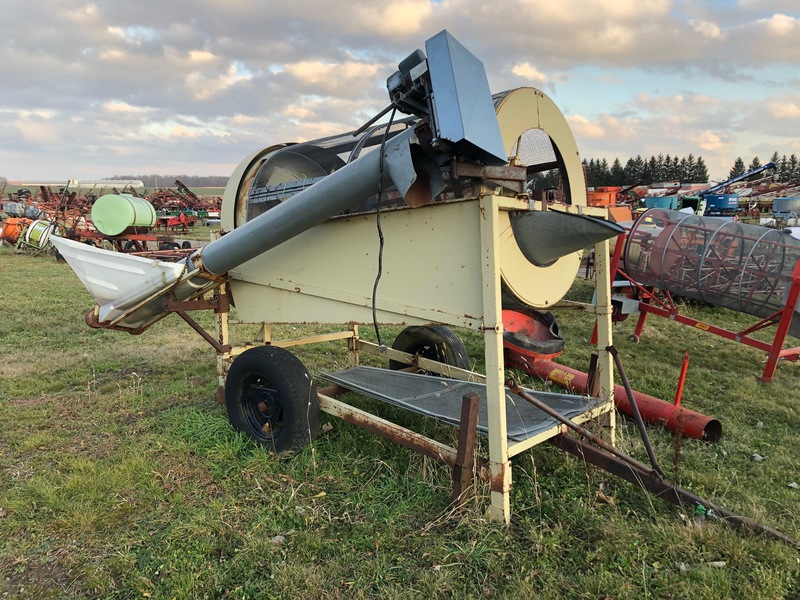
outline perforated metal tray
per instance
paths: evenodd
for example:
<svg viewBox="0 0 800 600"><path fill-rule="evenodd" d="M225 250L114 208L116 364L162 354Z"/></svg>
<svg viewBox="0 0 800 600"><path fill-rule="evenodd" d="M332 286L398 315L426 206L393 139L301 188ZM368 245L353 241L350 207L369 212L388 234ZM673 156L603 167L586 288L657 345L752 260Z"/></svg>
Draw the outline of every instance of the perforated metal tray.
<svg viewBox="0 0 800 600"><path fill-rule="evenodd" d="M484 384L364 366L358 366L334 373L322 373L322 377L347 389L453 425L459 425L462 397L469 392L475 392L480 398L478 432L484 435L488 434L488 421L486 388ZM509 440L522 441L554 427L558 422L521 398L506 393L507 432ZM600 405L600 399L583 396L542 392L527 390L562 415L572 419Z"/></svg>

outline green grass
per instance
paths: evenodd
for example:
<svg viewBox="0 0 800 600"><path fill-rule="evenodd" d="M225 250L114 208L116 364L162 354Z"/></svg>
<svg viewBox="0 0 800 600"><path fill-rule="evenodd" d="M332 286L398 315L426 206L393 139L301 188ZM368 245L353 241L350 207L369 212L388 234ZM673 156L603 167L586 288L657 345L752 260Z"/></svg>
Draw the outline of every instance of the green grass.
<svg viewBox="0 0 800 600"><path fill-rule="evenodd" d="M421 597L516 598L796 598L800 592L800 553L783 544L691 516L546 445L514 458L513 523L507 528L484 519L489 491L481 484L476 502L459 514L449 507L449 472L445 467L340 421L322 417L333 428L292 459L266 453L230 428L224 409L213 400L216 383L214 352L177 318L166 319L141 336L86 328L82 318L91 301L67 266L48 257L31 257L0 250L0 272L3 276L3 318L0 322L0 559L0 593L12 598L417 598ZM615 326L615 338L634 388L666 400L672 397L684 349L692 356L683 404L720 419L725 432L719 445L685 440L681 446L680 477L683 486L799 538L800 492L787 486L800 478L800 364L781 363L772 384L759 382L764 356L757 351L652 317L638 346L627 341L633 319ZM565 311L557 315L568 345L560 361L583 370L588 363L591 323L587 315ZM453 429L352 395L348 400L449 443L454 441ZM342 346L333 343L296 351L313 373L345 363ZM735 329L750 321L747 316L719 309L685 307L694 316ZM673 473L674 437L651 427L652 441L667 473ZM645 456L632 424L620 419L620 445L638 457ZM479 368L480 338L472 332L460 332ZM306 332L310 326L275 326L274 337L293 337ZM570 295L584 300L592 291L579 282ZM599 500L597 491L604 480L614 504ZM255 328L240 327L238 336L256 338ZM750 460L754 452L768 457L763 463ZM389 339L399 330L387 327L383 335Z"/></svg>

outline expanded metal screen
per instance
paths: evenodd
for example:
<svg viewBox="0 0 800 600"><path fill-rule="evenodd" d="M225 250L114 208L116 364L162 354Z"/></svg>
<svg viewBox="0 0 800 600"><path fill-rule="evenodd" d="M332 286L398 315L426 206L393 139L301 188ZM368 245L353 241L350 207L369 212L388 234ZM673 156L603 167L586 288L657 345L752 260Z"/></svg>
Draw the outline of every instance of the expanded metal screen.
<svg viewBox="0 0 800 600"><path fill-rule="evenodd" d="M644 213L630 231L625 252L625 267L628 275L640 283L704 302L761 317L767 317L783 308L791 285L791 276L800 257L800 241L783 231L716 218L703 217L676 211L654 208Z"/></svg>

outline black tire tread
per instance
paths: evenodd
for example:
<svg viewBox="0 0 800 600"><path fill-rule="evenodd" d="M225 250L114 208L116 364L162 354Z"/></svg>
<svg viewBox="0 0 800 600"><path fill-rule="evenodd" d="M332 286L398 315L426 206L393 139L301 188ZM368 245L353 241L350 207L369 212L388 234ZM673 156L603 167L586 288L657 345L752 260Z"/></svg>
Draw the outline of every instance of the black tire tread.
<svg viewBox="0 0 800 600"><path fill-rule="evenodd" d="M434 324L406 327L393 342L392 348L398 350L412 354L416 354L421 350L432 347L435 349L438 361L453 367L464 369L469 369L469 358L465 347L461 339L450 329L444 325ZM406 368L410 366L400 361L390 360L390 369L395 370Z"/></svg>
<svg viewBox="0 0 800 600"><path fill-rule="evenodd" d="M245 433L256 443L267 447L277 453L288 452L298 452L315 438L319 422L319 403L314 381L301 361L287 350L272 346L259 346L245 351L234 360L228 372L225 388L225 402L229 420L236 430ZM283 413L282 427L277 436L268 438L260 431L254 431L242 413L242 387L246 378L257 374L265 376L278 392Z"/></svg>

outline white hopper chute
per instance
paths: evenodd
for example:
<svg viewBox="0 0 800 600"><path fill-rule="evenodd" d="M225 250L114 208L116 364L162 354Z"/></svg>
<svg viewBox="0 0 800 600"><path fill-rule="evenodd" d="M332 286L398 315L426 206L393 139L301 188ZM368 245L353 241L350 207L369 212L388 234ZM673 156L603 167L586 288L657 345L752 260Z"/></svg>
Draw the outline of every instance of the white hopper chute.
<svg viewBox="0 0 800 600"><path fill-rule="evenodd" d="M110 251L52 235L50 240L75 273L96 302L95 313L98 321L111 324L119 317L128 313L138 306L142 307L136 313L136 322L126 322L127 328L134 329L143 324L150 324L153 316L163 312L163 295L174 287L176 297L187 297L206 286L209 282L203 279L194 284L187 275L191 276L186 262L166 262L123 253Z"/></svg>

